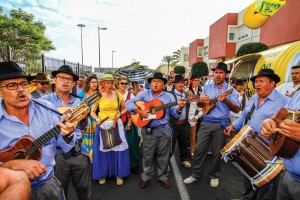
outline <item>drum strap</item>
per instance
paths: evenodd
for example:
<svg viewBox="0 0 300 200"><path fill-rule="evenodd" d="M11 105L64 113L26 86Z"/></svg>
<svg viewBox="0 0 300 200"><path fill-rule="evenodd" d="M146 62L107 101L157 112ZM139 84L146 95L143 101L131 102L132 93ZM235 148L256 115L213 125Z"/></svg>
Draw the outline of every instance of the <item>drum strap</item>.
<svg viewBox="0 0 300 200"><path fill-rule="evenodd" d="M254 111L255 107L255 101L252 106L250 111L249 112L246 116L245 119L245 123L244 124L246 125L248 121L252 118L252 115Z"/></svg>

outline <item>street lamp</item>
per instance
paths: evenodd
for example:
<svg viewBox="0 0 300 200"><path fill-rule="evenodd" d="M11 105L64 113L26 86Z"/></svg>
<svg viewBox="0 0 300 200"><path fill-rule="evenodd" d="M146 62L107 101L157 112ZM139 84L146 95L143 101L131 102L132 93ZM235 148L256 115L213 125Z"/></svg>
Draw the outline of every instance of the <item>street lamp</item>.
<svg viewBox="0 0 300 200"><path fill-rule="evenodd" d="M82 73L84 71L83 68L83 47L82 34L82 28L86 26L83 24L78 24L77 26L81 28L81 47L82 61Z"/></svg>
<svg viewBox="0 0 300 200"><path fill-rule="evenodd" d="M99 70L101 74L101 66L100 53L100 30L107 30L107 28L102 28L98 27L98 39L99 53Z"/></svg>
<svg viewBox="0 0 300 200"><path fill-rule="evenodd" d="M113 56L115 51L113 49L112 51L112 71L113 69Z"/></svg>

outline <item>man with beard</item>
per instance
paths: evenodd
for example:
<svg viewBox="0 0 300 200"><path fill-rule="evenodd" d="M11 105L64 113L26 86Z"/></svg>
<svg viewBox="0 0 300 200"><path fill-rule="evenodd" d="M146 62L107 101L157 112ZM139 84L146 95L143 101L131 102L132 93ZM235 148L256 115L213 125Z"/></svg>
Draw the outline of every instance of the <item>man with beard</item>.
<svg viewBox="0 0 300 200"><path fill-rule="evenodd" d="M64 190L67 198L68 192L68 186L70 178L71 178L76 189L77 194L79 199L88 199L90 196L89 188L90 178L90 160L88 156L88 153L82 141L82 137L80 129L84 129L87 124L81 124L84 120L80 122L75 130L75 136L76 140L74 148L70 151L66 153L62 152L60 148L57 148L55 174L58 178L62 184ZM57 107L65 107L63 106L77 107L81 102L79 99L72 96L69 92L74 85L77 80L78 80L78 76L74 73L71 67L67 65L63 65L57 70L52 72L52 76L54 77L55 89L53 93L46 96L40 98L48 101L52 103Z"/></svg>
<svg viewBox="0 0 300 200"><path fill-rule="evenodd" d="M74 146L75 138L69 135L75 130L75 123L61 123L61 117L55 114L54 106L50 103L39 99L35 100L30 99L29 89L30 83L35 77L27 76L23 70L14 62L9 62L0 62L0 95L2 98L0 105L0 139L1 137L0 150L4 153L6 148L11 148L18 140L24 136L27 138L30 136L35 139L45 136L44 132L51 130L53 134L59 131L56 127L55 131L52 128L59 125L60 131L55 137L48 138L39 143L42 153L41 157L38 161L30 159L16 159L12 158L8 161L0 162L1 167L17 171L21 171L25 172L30 180L32 190L31 195L31 200L44 199L62 199L64 195L60 184L54 176L55 154L57 146L64 152L67 152ZM32 156L31 152L27 152L27 156ZM4 159L2 154L0 154L0 159Z"/></svg>
<svg viewBox="0 0 300 200"><path fill-rule="evenodd" d="M291 76L292 82L286 83L284 83L277 87L276 90L282 94L283 94L289 97L292 97L296 91L297 90L300 88L300 67L299 65L297 66L293 66L291 69Z"/></svg>
<svg viewBox="0 0 300 200"><path fill-rule="evenodd" d="M211 187L217 187L219 184L219 179L221 168L221 155L220 151L225 145L225 137L223 133L224 128L229 125L229 112L231 111L238 112L240 108L239 103L237 92L230 86L225 82L225 79L230 72L227 68L226 64L221 62L213 69L214 73L214 83L209 84L204 86L201 96L200 100L198 102L198 106L203 108L210 105L210 100L217 97L216 107L211 110L212 111L203 115L203 121L197 136L197 139L195 155L195 163L192 175L184 180L184 184L190 184L200 179L204 170L206 157L207 152L210 144L212 148L212 168L210 172L210 176L211 180L210 183ZM226 92L228 88L232 89L232 93L226 96Z"/></svg>
<svg viewBox="0 0 300 200"><path fill-rule="evenodd" d="M161 182L165 188L169 188L170 184L167 177L168 173L167 171L171 146L171 139L172 131L168 124L169 119L171 114L177 119L181 113L185 103L181 101L178 101L178 107L177 105L164 110L165 114L161 119L153 119L147 126L143 128L142 132L143 144L142 148L143 162L143 172L141 175L140 187L143 188L147 187L147 183L151 180L154 174L154 158L156 153L157 163L157 174L158 178ZM167 83L167 79L163 77L161 73L154 73L153 77L149 78L148 81L150 84L151 89L140 93L136 96L126 102L126 106L129 111L133 113L139 114L142 119L148 119L149 113L143 109L139 108L135 105L135 102L140 101L149 102L154 99L160 100L163 104L167 104L175 101L175 100L172 94L164 91L165 85Z"/></svg>

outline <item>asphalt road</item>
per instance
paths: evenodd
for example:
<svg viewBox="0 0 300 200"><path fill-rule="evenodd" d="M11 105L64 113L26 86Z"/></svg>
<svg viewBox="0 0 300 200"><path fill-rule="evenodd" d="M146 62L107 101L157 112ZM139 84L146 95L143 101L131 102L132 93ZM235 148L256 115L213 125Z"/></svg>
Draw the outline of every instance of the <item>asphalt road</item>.
<svg viewBox="0 0 300 200"><path fill-rule="evenodd" d="M165 189L157 179L152 179L147 186L147 188L141 189L139 185L140 176L132 174L128 177L124 178L124 185L120 186L116 186L116 180L114 177L108 178L105 185L99 185L98 181L92 180L91 185L92 200L166 200L224 200L239 199L239 198L243 191L242 180L242 174L230 163L222 162L222 170L220 180L220 185L216 188L211 188L209 184L210 180L209 175L208 176L211 161L210 156L207 156L206 168L202 177L199 181L187 186L181 181L188 177L192 172L192 168L188 169L184 168L178 161L178 156L175 155L171 160L171 170L169 180L172 187ZM69 200L77 200L76 191L70 186ZM194 160L190 160L193 166Z"/></svg>

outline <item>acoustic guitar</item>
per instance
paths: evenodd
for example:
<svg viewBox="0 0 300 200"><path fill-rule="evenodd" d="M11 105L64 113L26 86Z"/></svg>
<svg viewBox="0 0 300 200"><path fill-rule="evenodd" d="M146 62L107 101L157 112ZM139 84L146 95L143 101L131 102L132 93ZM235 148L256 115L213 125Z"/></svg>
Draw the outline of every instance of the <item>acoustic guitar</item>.
<svg viewBox="0 0 300 200"><path fill-rule="evenodd" d="M209 103L208 103L203 106L202 105L202 110L203 114L209 114L216 106L216 104L218 100L219 95L218 97L214 98L215 99L210 99ZM228 89L226 92L225 90L225 94L226 96L232 93L233 89L234 88L232 88Z"/></svg>
<svg viewBox="0 0 300 200"><path fill-rule="evenodd" d="M177 101L172 102L167 104L163 104L160 100L156 99L154 99L149 102L139 101L135 102L135 104L138 108L147 112L148 114L149 112L149 117L146 119L140 118L142 117L138 114L132 114L131 117L133 123L138 127L143 127L150 123L153 120L157 120L161 119L164 115L165 113L165 109L177 105ZM180 101L185 101L186 103L191 102L195 102L199 100L201 98L197 95L193 95L195 96L192 96L182 100Z"/></svg>
<svg viewBox="0 0 300 200"><path fill-rule="evenodd" d="M285 158L291 158L296 154L300 147L300 143L282 134L277 132L277 133L272 135L270 139L270 143L269 145L270 149L270 153L277 156ZM299 110L295 112L287 110L286 108L282 108L276 113L275 117L271 118L278 124L279 124L285 119L290 119L299 122L300 110Z"/></svg>
<svg viewBox="0 0 300 200"><path fill-rule="evenodd" d="M38 138L36 139L28 135L26 135L19 139L15 144L10 147L0 151L0 162L5 162L16 159L29 159L38 160L42 157L42 152L41 147L59 133L61 132L60 127L57 125L51 129ZM98 100L102 96L98 91L88 98L77 107L69 109L63 112L67 116L66 120L63 120L62 123L71 122L71 123L80 121L88 114L90 110L88 106L92 104Z"/></svg>

